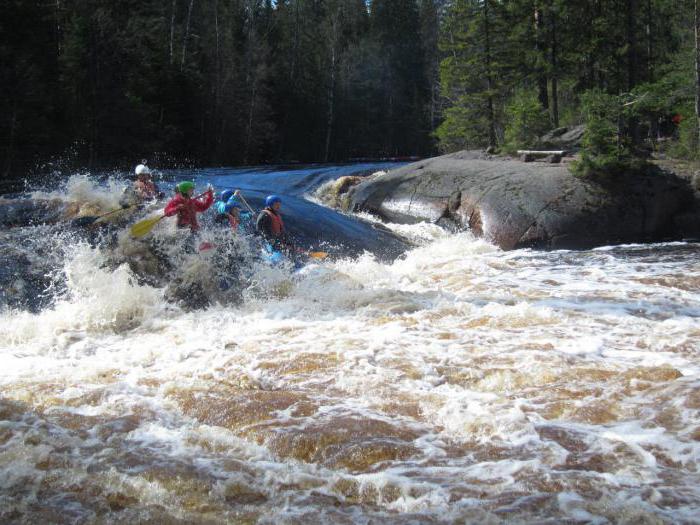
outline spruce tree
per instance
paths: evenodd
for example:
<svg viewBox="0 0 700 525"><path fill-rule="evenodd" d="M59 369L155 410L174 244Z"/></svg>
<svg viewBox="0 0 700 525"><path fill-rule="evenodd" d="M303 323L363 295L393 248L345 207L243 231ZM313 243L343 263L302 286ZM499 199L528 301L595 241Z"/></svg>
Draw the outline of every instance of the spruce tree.
<svg viewBox="0 0 700 525"><path fill-rule="evenodd" d="M436 132L443 148L448 149L488 146L495 147L503 136L503 108L508 89L509 73L507 47L507 34L504 26L505 12L501 3L493 0L456 0L449 8L442 30L441 48L446 57L441 64L441 78L443 93L451 107L445 110L445 120Z"/></svg>

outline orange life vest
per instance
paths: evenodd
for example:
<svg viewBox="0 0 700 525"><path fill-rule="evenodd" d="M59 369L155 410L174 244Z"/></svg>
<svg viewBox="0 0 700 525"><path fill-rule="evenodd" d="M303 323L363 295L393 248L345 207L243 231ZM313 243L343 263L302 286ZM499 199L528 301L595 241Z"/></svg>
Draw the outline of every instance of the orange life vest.
<svg viewBox="0 0 700 525"><path fill-rule="evenodd" d="M276 237L280 237L284 230L284 225L281 216L277 214L266 208L262 210L264 212L270 217L271 221L271 228L272 232Z"/></svg>

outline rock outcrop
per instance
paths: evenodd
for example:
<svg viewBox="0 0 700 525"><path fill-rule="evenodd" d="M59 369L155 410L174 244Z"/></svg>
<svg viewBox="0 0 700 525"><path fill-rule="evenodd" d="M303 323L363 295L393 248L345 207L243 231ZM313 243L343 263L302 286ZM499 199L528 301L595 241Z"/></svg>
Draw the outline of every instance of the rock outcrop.
<svg viewBox="0 0 700 525"><path fill-rule="evenodd" d="M540 137L537 146L540 149L563 150L570 152L576 152L580 150L585 130L585 125L557 128Z"/></svg>
<svg viewBox="0 0 700 525"><path fill-rule="evenodd" d="M463 151L457 153L416 162L364 181L350 190L349 205L353 211L365 210L394 222L429 221L458 229L467 229L504 249L527 247L548 248L581 248L620 243L657 241L700 236L700 225L687 218L698 211L698 204L689 183L671 173L660 169L653 173L592 180L574 177L566 165L521 162L509 158L495 157L482 152Z"/></svg>

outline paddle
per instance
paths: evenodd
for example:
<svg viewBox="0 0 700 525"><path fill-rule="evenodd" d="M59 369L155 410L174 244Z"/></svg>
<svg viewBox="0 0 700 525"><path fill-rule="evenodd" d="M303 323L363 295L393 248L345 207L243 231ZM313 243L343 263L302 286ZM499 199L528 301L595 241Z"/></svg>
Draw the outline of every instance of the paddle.
<svg viewBox="0 0 700 525"><path fill-rule="evenodd" d="M305 254L312 258L321 260L326 258L329 254L327 252L319 251L313 251L309 252L304 250L299 249L300 252ZM234 195L238 196L252 214L255 215L255 212L245 199L242 194L240 190L236 190Z"/></svg>
<svg viewBox="0 0 700 525"><path fill-rule="evenodd" d="M150 232L155 226L161 220L167 216L162 215L161 216L145 219L133 225L130 229L130 233L132 237L139 238L144 236Z"/></svg>
<svg viewBox="0 0 700 525"><path fill-rule="evenodd" d="M298 251L307 255L311 258L317 259L321 260L326 258L329 254L327 252L319 251L311 251L311 252L300 249ZM240 190L236 190L235 196L238 196L252 214L255 215L255 212L243 196Z"/></svg>
<svg viewBox="0 0 700 525"><path fill-rule="evenodd" d="M92 224L98 220L109 216L121 211L125 211L138 205L139 204L134 204L129 206L123 207L109 212L98 216L87 216L76 218L71 221L71 226L77 228L82 227L86 227Z"/></svg>
<svg viewBox="0 0 700 525"><path fill-rule="evenodd" d="M254 217L256 213L243 196L240 190L235 190L235 191L234 195L240 198L241 200L245 205Z"/></svg>
<svg viewBox="0 0 700 525"><path fill-rule="evenodd" d="M139 238L144 236L150 232L166 215L161 215L161 216L145 219L139 222L134 224L130 229L130 233L132 237ZM205 195L208 192L205 192L195 197L192 197L192 199L197 199Z"/></svg>

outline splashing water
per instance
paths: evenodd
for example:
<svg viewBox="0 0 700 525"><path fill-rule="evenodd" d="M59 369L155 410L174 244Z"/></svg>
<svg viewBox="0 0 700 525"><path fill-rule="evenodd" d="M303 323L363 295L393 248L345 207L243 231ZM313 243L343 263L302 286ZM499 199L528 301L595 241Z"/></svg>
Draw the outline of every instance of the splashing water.
<svg viewBox="0 0 700 525"><path fill-rule="evenodd" d="M392 264L380 264L370 256L307 267L296 275L269 268L257 275L266 293L252 293L241 307L222 306L188 313L164 305L160 291L137 283L125 267L102 271L98 252L81 246L69 262L69 294L51 309L36 314L6 314L1 335L4 341L2 451L4 520L56 511L70 520L205 519L296 522L313 517L327 522L375 519L403 522L481 520L692 521L698 509L698 353L700 340L696 245L633 246L586 252L502 252L467 235L441 235Z"/></svg>
<svg viewBox="0 0 700 525"><path fill-rule="evenodd" d="M428 224L386 225L420 245L390 264L368 255L308 265L299 271L254 263L245 268L248 284L241 303L218 301L203 310L187 311L165 300L165 290L140 280L129 266L84 243L73 244L61 270L66 286L53 305L37 313L4 310L0 330L3 364L0 374L0 522L127 522L358 523L545 522L637 523L696 522L700 509L700 324L700 245L683 243L611 247L583 252L502 251L465 233L453 235ZM217 267L216 255L172 254L190 262L187 279ZM157 233L166 249L176 233L165 228ZM116 251L126 260L139 248L126 243ZM229 256L246 249L234 241Z"/></svg>
<svg viewBox="0 0 700 525"><path fill-rule="evenodd" d="M60 189L50 191L42 190L31 191L30 196L34 199L59 199L67 202L80 203L87 211L94 210L98 213L120 208L120 199L129 183L115 176L108 177L105 183L101 184L88 174L72 175Z"/></svg>

